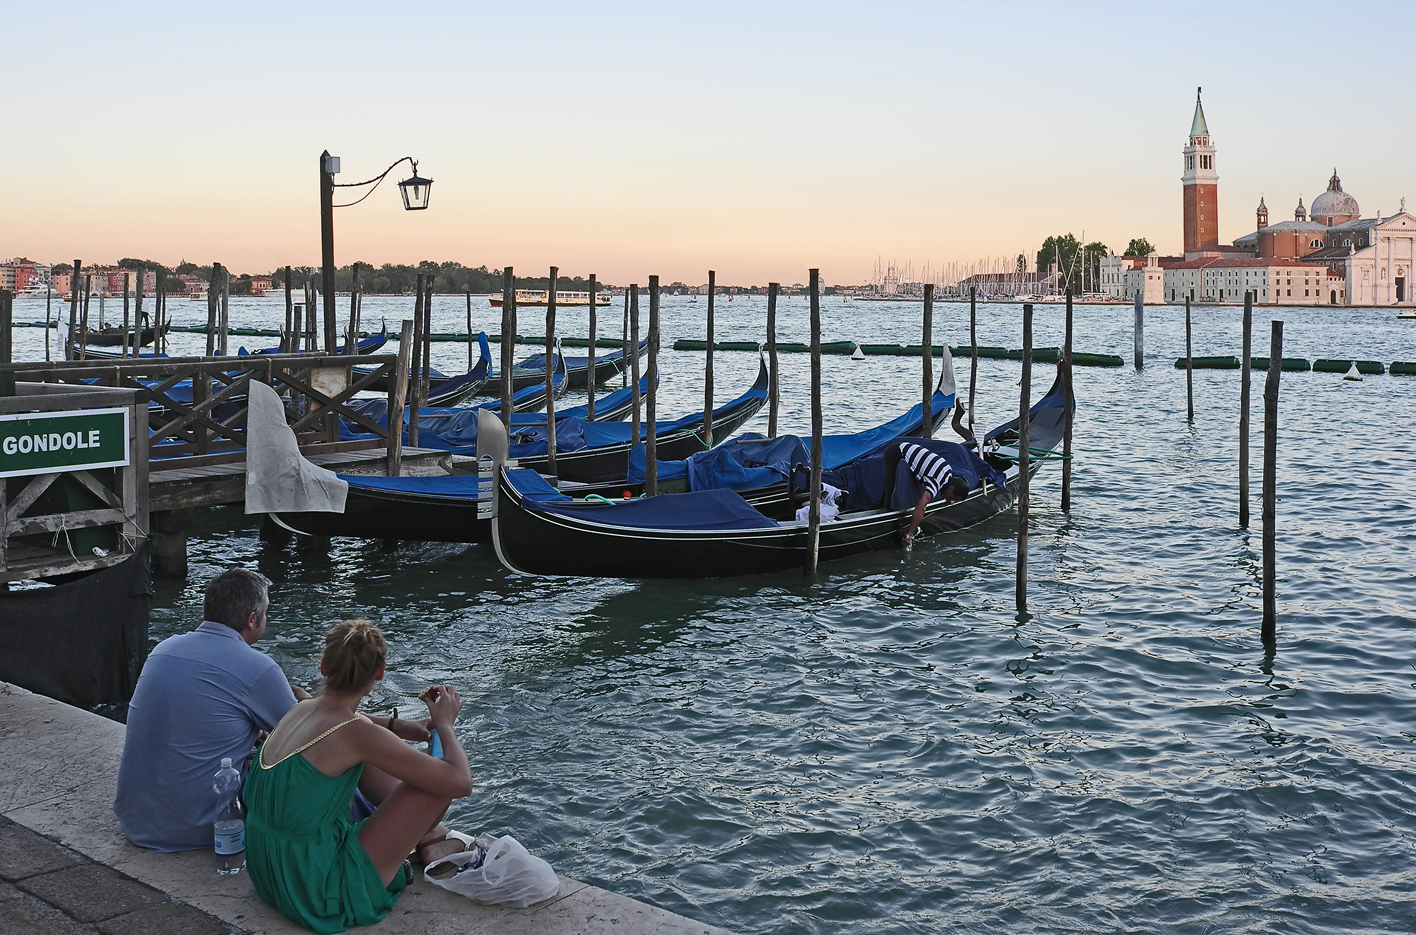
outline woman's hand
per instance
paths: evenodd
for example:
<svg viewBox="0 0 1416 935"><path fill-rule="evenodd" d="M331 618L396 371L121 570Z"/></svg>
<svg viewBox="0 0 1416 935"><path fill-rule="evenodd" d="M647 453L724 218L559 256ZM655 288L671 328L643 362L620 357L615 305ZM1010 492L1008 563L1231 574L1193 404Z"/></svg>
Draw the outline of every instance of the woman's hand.
<svg viewBox="0 0 1416 935"><path fill-rule="evenodd" d="M462 700L458 692L450 684L430 687L422 696L428 708L431 722L436 727L451 727L462 705Z"/></svg>

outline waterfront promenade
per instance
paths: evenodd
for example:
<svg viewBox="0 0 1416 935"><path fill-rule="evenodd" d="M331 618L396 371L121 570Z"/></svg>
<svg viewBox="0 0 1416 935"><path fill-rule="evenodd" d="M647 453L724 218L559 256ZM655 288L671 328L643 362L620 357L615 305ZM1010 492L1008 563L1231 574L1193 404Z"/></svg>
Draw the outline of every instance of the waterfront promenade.
<svg viewBox="0 0 1416 935"><path fill-rule="evenodd" d="M81 933L172 935L294 935L306 932L257 898L245 874L226 878L216 874L208 851L162 854L134 846L122 836L111 809L125 726L0 681L0 835L0 932L70 935ZM662 933L669 935L726 935L725 931L564 877L556 898L523 910L483 906L430 885L417 876L387 919L365 930L379 935L475 933L479 935L580 935Z"/></svg>

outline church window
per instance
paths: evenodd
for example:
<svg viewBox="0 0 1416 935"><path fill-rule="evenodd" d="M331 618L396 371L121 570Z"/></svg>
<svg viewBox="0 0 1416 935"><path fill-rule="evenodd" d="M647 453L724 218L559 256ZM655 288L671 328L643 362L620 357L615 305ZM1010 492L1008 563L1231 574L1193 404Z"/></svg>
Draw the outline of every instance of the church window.
<svg viewBox="0 0 1416 935"><path fill-rule="evenodd" d="M1292 294L1292 290L1287 288L1286 293L1289 296L1293 295Z"/></svg>

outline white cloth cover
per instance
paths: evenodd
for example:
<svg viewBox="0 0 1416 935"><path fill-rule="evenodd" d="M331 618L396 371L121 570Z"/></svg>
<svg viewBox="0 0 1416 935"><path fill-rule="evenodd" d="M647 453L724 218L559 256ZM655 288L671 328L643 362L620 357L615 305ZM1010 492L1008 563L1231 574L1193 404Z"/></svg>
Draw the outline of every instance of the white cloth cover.
<svg viewBox="0 0 1416 935"><path fill-rule="evenodd" d="M300 454L297 439L287 423L283 400L269 385L253 380L249 385L245 503L245 513L298 512L344 512L348 484L331 471L314 465Z"/></svg>
<svg viewBox="0 0 1416 935"><path fill-rule="evenodd" d="M820 519L823 524L834 521L840 513L840 507L837 501L842 494L841 490L823 482L820 506ZM810 502L795 511L795 519L800 522L805 522L809 521Z"/></svg>

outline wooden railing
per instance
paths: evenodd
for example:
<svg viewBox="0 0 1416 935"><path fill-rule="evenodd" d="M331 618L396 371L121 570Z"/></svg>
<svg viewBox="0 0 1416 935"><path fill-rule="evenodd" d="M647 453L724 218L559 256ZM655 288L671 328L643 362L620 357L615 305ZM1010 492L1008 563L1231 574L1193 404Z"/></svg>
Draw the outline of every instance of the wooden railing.
<svg viewBox="0 0 1416 935"><path fill-rule="evenodd" d="M244 461L249 384L254 380L272 386L285 400L287 418L304 454L385 448L391 474L398 470L402 439L400 414L406 391L408 366L402 355L324 356L297 353L226 358L150 358L9 364L19 381L127 388L144 392L148 401L149 431L145 454L152 472ZM385 382L394 432L350 407L357 394ZM341 418L374 438L340 441Z"/></svg>

